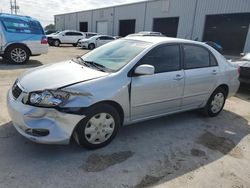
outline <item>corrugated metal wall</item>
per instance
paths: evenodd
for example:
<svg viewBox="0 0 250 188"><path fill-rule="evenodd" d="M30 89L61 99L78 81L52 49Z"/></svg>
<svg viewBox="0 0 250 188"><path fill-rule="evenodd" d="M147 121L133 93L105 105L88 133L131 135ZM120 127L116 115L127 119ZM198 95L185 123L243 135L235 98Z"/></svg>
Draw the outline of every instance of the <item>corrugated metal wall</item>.
<svg viewBox="0 0 250 188"><path fill-rule="evenodd" d="M79 30L79 22L84 21L88 22L88 27L89 31L96 31L96 26L98 21L108 21L108 34L113 35L119 35L119 20L136 19L136 32L147 30L151 31L153 28L153 18L179 17L179 21L177 37L182 38L193 39L197 38L202 41L206 15L217 14L250 12L250 0L152 0L144 2L118 6L113 7L80 12L60 15L55 15L56 29L60 30L67 29L75 29ZM248 31L248 35L246 41L244 51L250 51L250 31Z"/></svg>

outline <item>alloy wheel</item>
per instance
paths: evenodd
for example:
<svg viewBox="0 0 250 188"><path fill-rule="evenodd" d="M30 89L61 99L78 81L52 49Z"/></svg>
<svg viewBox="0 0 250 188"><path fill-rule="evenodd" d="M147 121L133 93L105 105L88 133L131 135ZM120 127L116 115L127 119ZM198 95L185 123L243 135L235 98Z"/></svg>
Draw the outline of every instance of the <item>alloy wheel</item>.
<svg viewBox="0 0 250 188"><path fill-rule="evenodd" d="M15 49L11 50L11 54L10 52L11 58L12 60L17 63L22 63L26 60L27 56L27 54L25 50L21 48L13 48Z"/></svg>

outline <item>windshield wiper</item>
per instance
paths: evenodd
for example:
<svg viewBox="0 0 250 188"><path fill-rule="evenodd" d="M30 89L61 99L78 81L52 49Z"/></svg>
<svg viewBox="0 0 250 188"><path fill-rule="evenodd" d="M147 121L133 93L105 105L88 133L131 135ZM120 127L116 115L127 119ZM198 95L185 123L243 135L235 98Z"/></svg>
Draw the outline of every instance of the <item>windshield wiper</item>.
<svg viewBox="0 0 250 188"><path fill-rule="evenodd" d="M74 59L72 60L78 63L82 64L88 67L94 67L94 68L104 72L113 72L111 71L113 70L109 69L103 65L97 63L92 61L86 61L81 57L76 58L78 59Z"/></svg>

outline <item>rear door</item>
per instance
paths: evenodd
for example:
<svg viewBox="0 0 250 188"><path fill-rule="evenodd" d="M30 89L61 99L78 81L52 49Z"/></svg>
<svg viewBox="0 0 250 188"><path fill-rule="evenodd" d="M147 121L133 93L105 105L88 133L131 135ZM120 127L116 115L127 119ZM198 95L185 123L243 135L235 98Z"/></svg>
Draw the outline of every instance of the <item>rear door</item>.
<svg viewBox="0 0 250 188"><path fill-rule="evenodd" d="M218 78L219 70L218 64L215 58L209 50L202 46L185 44L184 43L183 48L185 76L184 99L183 97L182 108L194 108L198 107L203 104L203 103L208 97L211 93L215 87Z"/></svg>
<svg viewBox="0 0 250 188"><path fill-rule="evenodd" d="M96 41L96 46L98 47L105 44L114 40L114 38L112 37L106 36L103 36L99 37Z"/></svg>
<svg viewBox="0 0 250 188"><path fill-rule="evenodd" d="M61 42L64 43L71 43L73 36L72 32L65 32L62 38L61 37Z"/></svg>
<svg viewBox="0 0 250 188"><path fill-rule="evenodd" d="M133 76L131 86L131 119L134 120L144 119L149 117L156 116L170 112L178 110L180 106L183 95L184 79L184 72L181 67L180 48L177 44L170 45L162 45L153 49L147 54L138 62L136 66L144 64L154 65L155 69L155 74L151 75Z"/></svg>
<svg viewBox="0 0 250 188"><path fill-rule="evenodd" d="M78 41L79 40L84 37L82 33L76 32L72 32L72 38L71 43L77 43Z"/></svg>

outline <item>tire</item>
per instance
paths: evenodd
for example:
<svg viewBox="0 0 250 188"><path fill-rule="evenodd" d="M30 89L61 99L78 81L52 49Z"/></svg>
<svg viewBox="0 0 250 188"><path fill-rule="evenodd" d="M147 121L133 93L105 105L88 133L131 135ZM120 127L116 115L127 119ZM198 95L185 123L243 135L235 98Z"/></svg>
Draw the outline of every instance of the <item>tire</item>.
<svg viewBox="0 0 250 188"><path fill-rule="evenodd" d="M54 45L55 47L59 47L61 43L60 40L54 40Z"/></svg>
<svg viewBox="0 0 250 188"><path fill-rule="evenodd" d="M71 44L73 45L73 47L77 47L77 43Z"/></svg>
<svg viewBox="0 0 250 188"><path fill-rule="evenodd" d="M17 64L24 64L28 62L29 61L30 53L27 47L20 45L14 45L10 47L6 50L6 51L4 55L4 56L10 63Z"/></svg>
<svg viewBox="0 0 250 188"><path fill-rule="evenodd" d="M222 88L217 88L212 94L207 102L207 103L204 109L203 110L207 116L212 117L214 117L218 115L222 110L224 106L226 99L227 95L226 91Z"/></svg>
<svg viewBox="0 0 250 188"><path fill-rule="evenodd" d="M95 48L95 44L92 43L88 45L88 49L91 50L93 50Z"/></svg>
<svg viewBox="0 0 250 188"><path fill-rule="evenodd" d="M113 140L117 133L121 125L119 113L117 111L113 106L106 104L98 104L89 108L89 110L85 113L86 117L79 122L74 133L76 133L77 137L76 141L82 146L88 149L95 149L103 147L110 143Z"/></svg>

